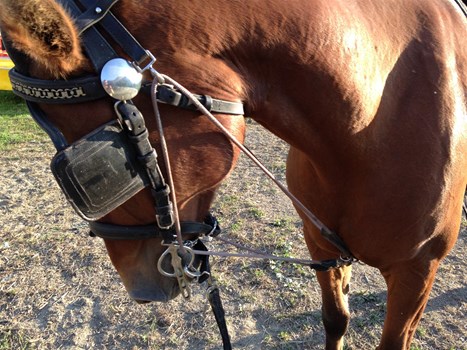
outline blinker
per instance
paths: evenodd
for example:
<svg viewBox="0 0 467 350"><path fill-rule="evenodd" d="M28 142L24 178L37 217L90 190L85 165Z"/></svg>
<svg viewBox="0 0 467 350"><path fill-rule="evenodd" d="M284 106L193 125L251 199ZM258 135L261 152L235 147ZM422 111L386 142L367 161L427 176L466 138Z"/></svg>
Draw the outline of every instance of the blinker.
<svg viewBox="0 0 467 350"><path fill-rule="evenodd" d="M101 82L104 89L111 97L121 101L129 100L137 95L141 87L143 76L127 61L121 58L116 58L108 61L104 66L101 72Z"/></svg>

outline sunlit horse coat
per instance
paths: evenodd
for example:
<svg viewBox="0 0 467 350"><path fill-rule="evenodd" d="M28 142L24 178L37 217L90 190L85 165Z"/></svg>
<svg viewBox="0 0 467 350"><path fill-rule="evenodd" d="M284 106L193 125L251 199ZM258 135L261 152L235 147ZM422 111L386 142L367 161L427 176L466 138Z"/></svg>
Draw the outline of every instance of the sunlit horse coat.
<svg viewBox="0 0 467 350"><path fill-rule="evenodd" d="M179 80L194 92L232 101L243 101L249 115L291 145L287 166L288 186L324 223L337 232L358 259L380 270L388 285L387 313L379 349L409 349L410 343L427 301L438 266L456 241L459 228L462 201L467 181L466 147L467 21L455 2L447 0L317 0L259 1L214 0L140 1L121 0L112 10L142 44L157 56L157 69ZM238 152L207 120L192 112L163 107L181 218L185 220L201 220L208 210L215 189L236 163ZM80 48L80 39L67 12L51 0L0 0L1 31L7 34L15 48L27 54L30 60L28 75L48 79L77 76L92 71ZM109 254L131 296L139 300L168 300L179 292L175 282L160 276L154 265L162 251L158 239L133 242L105 241ZM349 318L347 303L351 267L316 273L322 289L326 349L341 349ZM72 107L43 105L43 109L71 142L114 117L110 99ZM103 219L108 222L123 224L147 224L155 221L150 197L145 191ZM303 216L305 240L314 259L333 259L339 254ZM241 139L244 129L243 118L217 115L218 119ZM150 100L141 95L134 100L146 116L151 116ZM151 133L153 144L158 148L157 134ZM155 126L148 120L151 131Z"/></svg>

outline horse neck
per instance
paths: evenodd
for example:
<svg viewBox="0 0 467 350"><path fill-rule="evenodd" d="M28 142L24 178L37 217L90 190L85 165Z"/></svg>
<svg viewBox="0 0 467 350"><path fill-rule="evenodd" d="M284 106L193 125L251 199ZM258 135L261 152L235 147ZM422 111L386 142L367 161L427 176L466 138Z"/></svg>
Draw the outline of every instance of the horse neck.
<svg viewBox="0 0 467 350"><path fill-rule="evenodd" d="M378 107L379 100L377 92L382 90L384 76L389 74L391 64L378 57L380 65L371 67L369 63L375 50L372 40L363 41L362 37L369 37L371 28L361 10L348 3L344 6L338 1L317 0L312 3L305 1L270 1L266 6L258 2L251 2L234 15L235 21L229 24L236 29L226 33L228 46L223 51L221 57L229 62L242 77L246 92L244 97L247 102L248 116L254 119L288 143L315 158L337 158L336 152L341 152L342 158L348 158L348 152L357 145L350 144L351 137L369 124ZM363 81L371 69L383 72L379 80ZM394 46L403 46L402 41Z"/></svg>
<svg viewBox="0 0 467 350"><path fill-rule="evenodd" d="M278 136L317 161L327 162L331 159L337 159L341 163L353 156L357 158L361 152L359 138L353 137L369 126L378 112L386 80L404 48L413 37L417 27L416 19L391 9L391 4L375 6L371 0L362 0L357 2L317 0L312 2L304 1L269 1L266 6L262 1L250 1L235 13L236 8L231 8L233 20L223 27L236 28L224 31L226 46L220 57L229 62L242 77L246 91L245 98L250 116ZM381 50L378 42L390 43L391 47Z"/></svg>
<svg viewBox="0 0 467 350"><path fill-rule="evenodd" d="M286 1L272 0L265 3L261 1L246 1L216 0L199 2L187 0L134 2L126 0L121 2L120 9L133 24L133 33L150 47L154 48L159 60L159 64L168 74L181 79L183 83L196 92L211 94L215 97L245 101L248 115L289 143L304 151L323 149L323 144L339 144L344 152L349 150L350 145L346 143L350 135L357 133L368 125L378 106L378 92L383 88L385 76L389 73L391 62L405 39L395 45L394 56L374 60L375 46L374 41L361 39L370 36L368 18L375 15L370 0L363 0L358 3L366 2L365 10L368 14L363 18L363 11L354 3L343 6L343 1ZM148 36L140 24L149 21L155 25L153 36ZM381 73L379 79L365 81L364 77L369 71L378 69ZM386 23L397 22L396 18L402 14L386 13ZM378 31L380 41L385 38L384 28ZM369 66L369 62L380 62L379 66Z"/></svg>

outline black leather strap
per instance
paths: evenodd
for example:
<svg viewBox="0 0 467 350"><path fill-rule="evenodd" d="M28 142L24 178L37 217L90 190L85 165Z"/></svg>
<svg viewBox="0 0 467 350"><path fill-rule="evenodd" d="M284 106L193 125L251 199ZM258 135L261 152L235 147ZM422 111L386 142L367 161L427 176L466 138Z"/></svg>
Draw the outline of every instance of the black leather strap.
<svg viewBox="0 0 467 350"><path fill-rule="evenodd" d="M109 11L110 7L107 7L103 15L104 10L102 10L102 16L94 15L95 19L91 24L91 25L99 23L99 27L109 34L112 38L130 57L133 61L139 64L146 60L148 56L146 51L117 18ZM95 0L79 0L80 3L87 8L90 8L85 12L92 12L96 5L94 4ZM119 0L112 0L110 1L105 1L108 6L115 4ZM84 12L82 16L84 16Z"/></svg>
<svg viewBox="0 0 467 350"><path fill-rule="evenodd" d="M149 133L145 125L145 121L143 116L136 106L130 100L126 103L120 103L115 107L127 130L128 136L136 151L138 160L146 171L151 183L151 192L154 198L157 224L160 229L167 230L173 226L174 222L174 217L173 206L169 196L170 192L169 186L165 182L164 178L157 161L157 154L150 142L148 137Z"/></svg>
<svg viewBox="0 0 467 350"><path fill-rule="evenodd" d="M78 29L80 34L82 33L104 18L110 10L110 9L118 0L93 0L89 1L79 1L85 5L88 9L79 16L75 21L75 23Z"/></svg>
<svg viewBox="0 0 467 350"><path fill-rule="evenodd" d="M33 78L23 75L13 68L9 72L12 87L15 94L28 101L41 103L60 104L86 102L103 98L109 96L103 88L99 77L95 76L91 76L66 80L45 80ZM235 115L244 115L243 103L238 102L234 102L216 99L206 95L194 95L210 112ZM158 87L157 96L159 102L190 110L196 110L196 108L188 99L175 89L167 85L162 85ZM148 94L150 93L150 84L143 85L142 91Z"/></svg>
<svg viewBox="0 0 467 350"><path fill-rule="evenodd" d="M210 112L234 115L244 115L244 110L242 102L235 102L222 100L213 98L207 95L199 95L193 94ZM197 110L196 106L192 104L190 100L179 92L169 85L160 85L157 89L157 98L159 102L190 110ZM147 85L143 86L143 91L150 93L150 86Z"/></svg>
<svg viewBox="0 0 467 350"><path fill-rule="evenodd" d="M109 96L103 88L99 78L95 76L90 76L81 78L77 78L69 80L45 80L33 78L21 74L14 68L9 71L9 75L12 86L13 92L20 97L28 101L42 103L59 104L85 102L99 99Z"/></svg>
<svg viewBox="0 0 467 350"><path fill-rule="evenodd" d="M357 261L354 259L350 259L346 260L339 258L337 259L333 259L318 261L320 262L316 263L309 264L309 267L314 270L323 272L338 268L343 266L347 266L351 265L354 261Z"/></svg>
<svg viewBox="0 0 467 350"><path fill-rule="evenodd" d="M321 235L328 241L340 250L342 258L353 258L353 256L349 249L347 247L344 242L337 234L326 227L323 227L321 231Z"/></svg>
<svg viewBox="0 0 467 350"><path fill-rule="evenodd" d="M135 226L126 226L95 222L89 222L91 236L96 236L104 239L115 240L135 240L157 238L164 238L167 232L164 232L158 228L156 224ZM181 227L182 235L210 235L214 231L220 231L217 225L213 226L205 223L187 221L185 222L181 222Z"/></svg>
<svg viewBox="0 0 467 350"><path fill-rule="evenodd" d="M95 26L91 26L90 28L81 34L81 41L86 53L93 65L95 72L99 74L102 68L110 59L119 57L110 45L99 32ZM63 7L67 8L70 13L75 19L79 19L82 14L82 12L74 1L59 0Z"/></svg>
<svg viewBox="0 0 467 350"><path fill-rule="evenodd" d="M64 136L58 128L50 122L45 114L36 103L30 101L26 101L27 106L33 119L47 134L50 138L54 145L57 151L60 151L66 148L68 145L67 141Z"/></svg>
<svg viewBox="0 0 467 350"><path fill-rule="evenodd" d="M208 296L208 300L211 306L214 315L222 338L223 344L223 350L231 350L232 347L225 318L225 313L220 296L220 292L218 287L216 286L209 291Z"/></svg>

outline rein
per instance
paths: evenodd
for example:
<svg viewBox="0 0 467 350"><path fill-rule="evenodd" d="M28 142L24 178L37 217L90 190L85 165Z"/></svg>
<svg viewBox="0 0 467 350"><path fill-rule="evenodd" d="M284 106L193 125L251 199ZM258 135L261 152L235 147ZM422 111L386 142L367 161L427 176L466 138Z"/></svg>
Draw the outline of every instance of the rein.
<svg viewBox="0 0 467 350"><path fill-rule="evenodd" d="M339 258L321 261L306 259L282 258L270 254L266 254L243 246L238 245L233 242L217 237L219 239L240 249L250 251L250 254L204 251L200 251L191 249L191 253L195 255L200 255L226 257L238 257L254 259L262 259L282 261L299 264L306 265L318 271L326 271L332 268L337 268L342 266L349 265L353 262L357 261L350 252L338 235L331 231L289 191L259 160L255 155L232 135L196 98L193 94L176 81L167 75L161 74L154 70L152 72L154 79L152 90L154 113L160 126L160 115L157 106L157 101L156 99L158 82L168 82L184 94L213 124L220 129L225 136L251 159L281 190L291 201L303 211L307 217L320 231L324 238L340 250L341 254ZM177 238L178 242L182 242L181 232L177 231Z"/></svg>
<svg viewBox="0 0 467 350"><path fill-rule="evenodd" d="M343 258L353 260L353 256L339 236L328 228L305 206L279 181L275 177L272 172L267 169L252 152L239 141L213 116L211 112L206 109L189 91L176 81L168 76L161 73L157 78L163 81L167 81L174 86L190 99L197 108L217 127L221 130L224 135L253 161L258 168L266 174L295 205L301 209L306 216L320 231L323 237L336 247L341 253ZM153 96L157 92L153 89Z"/></svg>

